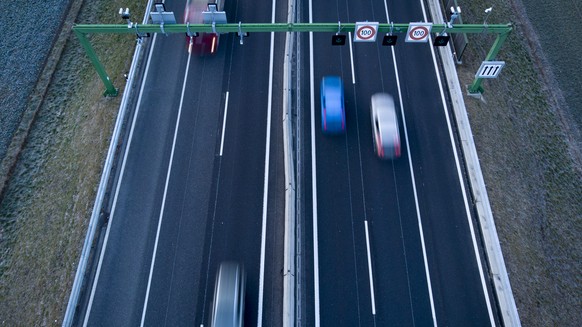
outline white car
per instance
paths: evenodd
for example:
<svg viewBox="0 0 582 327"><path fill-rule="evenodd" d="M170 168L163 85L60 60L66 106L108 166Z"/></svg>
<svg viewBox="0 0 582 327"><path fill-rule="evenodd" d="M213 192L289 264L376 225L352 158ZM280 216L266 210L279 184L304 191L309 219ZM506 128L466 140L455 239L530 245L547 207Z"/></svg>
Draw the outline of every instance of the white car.
<svg viewBox="0 0 582 327"><path fill-rule="evenodd" d="M210 327L242 327L244 323L244 314L246 274L241 264L234 262L222 262L219 268L216 279Z"/></svg>
<svg viewBox="0 0 582 327"><path fill-rule="evenodd" d="M397 114L396 113L394 101L392 96L386 93L377 93L371 96L371 116L373 135L374 150L380 159L394 159L400 157L401 151L399 129Z"/></svg>

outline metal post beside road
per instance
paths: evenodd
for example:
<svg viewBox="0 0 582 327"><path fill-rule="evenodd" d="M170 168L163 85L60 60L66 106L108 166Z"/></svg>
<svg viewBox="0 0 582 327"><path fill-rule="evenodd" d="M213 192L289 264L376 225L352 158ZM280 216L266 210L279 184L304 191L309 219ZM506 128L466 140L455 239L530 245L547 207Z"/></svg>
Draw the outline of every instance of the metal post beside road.
<svg viewBox="0 0 582 327"><path fill-rule="evenodd" d="M73 28L74 33L79 39L87 54L90 60L93 64L98 74L106 87L106 91L104 92L104 96L110 96L114 97L118 95L118 89L116 89L110 79L103 66L99 60L88 39L86 38L85 33L79 31Z"/></svg>
<svg viewBox="0 0 582 327"><path fill-rule="evenodd" d="M499 33L493 45L485 59L485 61L493 61L500 50L502 45L510 33L511 32L511 28L504 33ZM469 86L468 91L471 94L480 94L484 92L483 88L481 86L482 78L476 77L473 83Z"/></svg>

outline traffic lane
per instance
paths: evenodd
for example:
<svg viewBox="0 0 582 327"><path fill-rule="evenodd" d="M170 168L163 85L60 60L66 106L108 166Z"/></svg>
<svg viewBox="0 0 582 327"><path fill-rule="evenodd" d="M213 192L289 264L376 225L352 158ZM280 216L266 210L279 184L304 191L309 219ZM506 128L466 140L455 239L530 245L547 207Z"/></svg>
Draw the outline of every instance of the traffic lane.
<svg viewBox="0 0 582 327"><path fill-rule="evenodd" d="M387 2L388 8L388 13L390 20L395 23L421 22L425 21L422 9L421 0L415 1L403 1ZM397 44L402 44L399 42L404 42L405 35L401 35L398 39L402 38ZM430 16L427 21L431 21ZM443 23L441 22L434 22L437 23Z"/></svg>
<svg viewBox="0 0 582 327"><path fill-rule="evenodd" d="M427 244L433 291L439 324L444 322L463 325L471 321L471 317L479 317L479 324L490 325L484 291L481 282L469 227L450 139L437 83L435 70L429 45L400 43L396 48L397 54L397 62L413 62L413 65L406 65L400 76L408 76L416 73L426 77L415 80L405 80L403 87L406 93L404 103L409 103L414 110L410 115L412 129L409 133L411 144L419 144L417 153L412 153L414 168L418 175L416 179L419 192L419 200ZM389 3L389 10L391 17L402 17L401 21L425 21L420 1ZM494 295L489 293L491 303ZM494 305L491 310L496 310Z"/></svg>
<svg viewBox="0 0 582 327"><path fill-rule="evenodd" d="M239 46L237 38L231 40L233 54L229 56L228 75L229 102L224 135L223 155L217 163L214 170L215 187L212 192L216 199L213 220L214 230L208 230L213 240L209 245L207 262L210 272L208 276L204 276L206 288L212 290L214 286L213 275L221 262L227 260L235 260L243 263L247 272L247 283L245 323L253 325L257 323L259 288L260 258L262 230L263 200L265 169L265 148L267 133L268 90L270 34L259 34L243 46ZM264 281L266 285L276 284L277 279L267 275ZM273 99L273 103L281 103L279 96ZM210 304L207 300L205 312L210 311ZM274 286L269 287L265 286L265 290L271 290ZM281 109L275 105L273 111ZM275 80L280 80L281 76L276 76ZM268 243L267 248L275 245ZM275 217L266 217L269 221ZM276 269L281 274L279 265Z"/></svg>
<svg viewBox="0 0 582 327"><path fill-rule="evenodd" d="M350 180L347 156L346 136L327 136L328 140L320 140L317 144L317 203L319 270L320 317L322 326L349 326L368 325L372 324L371 298L367 271L366 254L363 212L354 210L354 202L361 201L361 193L351 194Z"/></svg>
<svg viewBox="0 0 582 327"><path fill-rule="evenodd" d="M220 262L230 260L241 262L247 271L247 286L245 310L245 324L256 325L258 308L262 216L263 204L263 187L265 163L265 148L267 109L267 93L268 85L264 66L260 65L246 66L241 63L250 60L268 62L268 58L257 54L251 47L237 48L232 51L236 51L236 61L231 65L229 106L224 139L223 155L215 167L215 178L216 188L212 193L216 201L212 218L213 228L210 232L211 242L208 250L210 273L205 287L212 290L214 286L213 272L217 271ZM262 46L268 46L269 37L258 36L256 41ZM207 311L211 309L211 302L206 301Z"/></svg>
<svg viewBox="0 0 582 327"><path fill-rule="evenodd" d="M359 157L352 158L354 167L358 166L356 160L360 160L363 186L365 190L366 218L370 221L369 225L375 283L376 315L376 322L380 324L394 324L409 325L417 321L432 322L428 287L419 230L405 136L391 49L376 43L355 43L353 48L356 82L354 86L358 100L358 108ZM394 97L396 113L399 119L402 150L401 158L386 161L378 159L373 149L370 104L371 95L378 92L386 92Z"/></svg>
<svg viewBox="0 0 582 327"><path fill-rule="evenodd" d="M402 63L406 60L416 64L403 66L401 76L422 75L422 79L406 79L402 80L404 102L409 109L407 113L408 130L419 199L419 206L423 224L431 277L437 319L440 324L463 325L490 325L488 311L471 237L471 233L457 171L456 164L441 98L433 65L429 45L405 45L397 49L397 61Z"/></svg>
<svg viewBox="0 0 582 327"><path fill-rule="evenodd" d="M263 326L277 326L283 325L283 277L291 272L284 271L285 247L285 225L286 191L289 186L285 184L285 167L283 125L287 123L283 116L283 92L284 62L287 58L284 53L285 49L286 33L275 33L274 44L274 64L273 68L271 124L269 169L268 182L267 214L264 281ZM278 7L277 21L286 21L287 7L286 2L281 2Z"/></svg>
<svg viewBox="0 0 582 327"><path fill-rule="evenodd" d="M376 322L381 325L409 325L419 322L432 323L429 293L413 190L404 129L404 122L401 112L391 50L376 44L354 44L354 58L356 78L357 82L355 86L359 99L358 123L363 184L365 192L366 216L369 221L370 239L372 250L376 306ZM399 119L402 151L400 158L393 160L379 160L373 150L371 117L369 109L371 95L378 92L390 93L394 98L397 115Z"/></svg>
<svg viewBox="0 0 582 327"><path fill-rule="evenodd" d="M269 81L269 72L271 44L271 33L255 33L249 38L244 39L244 45L239 45L239 39L233 36L232 43L233 49L228 84L231 98L237 106L232 114L229 106L224 144L223 169L221 179L226 175L225 183L229 180L235 180L234 185L236 192L232 192L228 201L238 202L232 212L246 213L247 220L261 222L261 226L252 227L242 219L240 228L234 225L229 228L233 234L240 235L235 241L231 240L230 244L242 244L244 248L237 246L235 254L229 254L230 249L226 251L228 257L239 257L248 268L245 319L246 324L256 324L258 311L262 310L262 325L280 325L282 317L282 282L284 227L284 177L282 131L282 87L285 33L274 33L274 61L272 82ZM236 2L236 20L256 22L272 21L274 12L276 21L283 22L287 20L288 5L286 1L276 2ZM268 198L263 203L266 153L267 123L271 124L270 137L268 184ZM265 237L264 270L262 285L259 285L261 237ZM266 204L266 231L262 233L262 214ZM262 308L258 300L260 288L262 288ZM272 87L271 102L269 105L269 86L270 82ZM217 203L218 208L224 208L219 196ZM267 111L271 104L271 117L269 122ZM255 206L258 202L261 210L257 212ZM224 188L219 188L217 192L228 191ZM247 170L253 170L252 176L247 174ZM249 189L259 186L254 192ZM239 232L244 230L243 226L247 227L244 233Z"/></svg>
<svg viewBox="0 0 582 327"><path fill-rule="evenodd" d="M363 199L359 153L357 118L358 114L357 97L352 83L353 77L349 42L343 47L332 47L329 43L330 34L315 33L314 38L314 55L315 123L317 186L318 219L319 287L319 312L321 325L339 325L352 326L373 324L371 301L370 284L367 270ZM344 82L347 134L338 136L326 136L321 133L321 119L320 88L321 78L326 75L339 75ZM314 21L339 20L348 20L347 8L337 8L337 12L331 12L314 4Z"/></svg>
<svg viewBox="0 0 582 327"><path fill-rule="evenodd" d="M368 160L363 160L366 212L369 225L376 305L376 322L380 325L391 325L408 326L421 322L421 325L432 324L430 301L417 217L408 163L407 153L395 161L382 161L375 157L372 148L361 152L363 157L367 155Z"/></svg>
<svg viewBox="0 0 582 327"><path fill-rule="evenodd" d="M199 85L194 85L188 86L192 94L197 94L201 102L205 99L211 99L215 100L221 98L221 94L213 91L220 91L219 85L223 85L226 88L230 82L231 73L223 75L223 69L212 68L211 62L224 61L224 56L231 58L231 51L223 49L229 44L231 49L235 41L237 41L235 46L238 46L238 39L232 41L230 35L223 35L221 38L221 43L217 54L213 56L207 56L203 57L202 64L198 63L194 64L196 67L200 65L204 67L200 73L189 74L192 76L200 76L205 75ZM185 296L172 296L169 294L164 294L165 297L168 297L167 306L163 301L159 301L163 304L161 308L156 308L161 314L158 318L164 318L164 320L156 319L153 320L155 324L162 321L165 323L171 322L173 317L180 317L180 312L177 312L177 315L173 315L174 308L180 308L182 307L190 309L188 317L193 316L194 312L193 308L198 307L195 303L191 306L185 303L192 303L193 296L190 294L197 294L195 293L187 294L191 292L186 291L182 288L178 294L185 294ZM189 247L180 245L180 235L185 233L178 231L174 233L170 233L174 237L168 237L167 247L160 245L167 252L177 251L180 248L188 249ZM214 117L223 109L217 110L218 108L212 108L212 106L202 105L195 119L200 120L202 115L207 112L216 113L211 115ZM192 146L198 147L198 144L204 144L200 147L207 149L212 149L215 144L209 144L214 140L212 136L208 135L203 139L208 139L204 142L200 140L193 141ZM212 268L208 267L195 268L193 273L185 273L181 270L180 274L186 276L198 276L202 274L206 274ZM168 225L171 224L175 227L168 230L176 230L179 225L180 230L184 230L184 222L180 219L175 219L174 223L164 223ZM155 278L159 280L170 280L176 283L172 275L158 278ZM187 162L195 161L199 162L201 158L198 156L192 156L197 159L190 158L190 160L183 160ZM164 291L169 292L168 290L173 290L170 287L160 286L162 295ZM178 260L181 256L189 254L187 250L186 252L173 255L172 258L178 257ZM201 133L209 133L206 131L213 131L213 128L202 128L203 132ZM198 224L197 230L204 229L205 220L202 224ZM219 107L222 108L226 105L225 100L224 91L222 97L223 104ZM204 205L209 206L208 201L201 201L199 208ZM212 176L212 174L207 174L206 169L201 174L207 177ZM198 281L196 280L193 284L194 289L197 289ZM202 256L200 255L196 255L196 261L200 261ZM201 61L200 57L194 57L193 61ZM185 237L186 243L193 237ZM177 302L178 306L172 306L171 302ZM228 6L226 7L227 13L231 12ZM218 145L217 143L215 152L218 154ZM184 103L188 103L188 94ZM180 158L176 158L178 162L183 161ZM192 170L191 174L199 174L199 172L193 172ZM193 279L190 277L190 280L186 280L186 284ZM182 322L184 321L177 318L177 321ZM187 126L192 126L186 121ZM229 51L229 53L225 55L225 51ZM175 217L181 217L177 213ZM244 62L240 67L244 67ZM181 153L178 149L176 153ZM190 262L186 260L181 260L185 262ZM187 192L190 187L189 186L186 190ZM163 283L160 285L164 285L168 283ZM190 108L186 108L187 112ZM188 181L187 185L191 185ZM206 189L210 190L210 186ZM179 190L176 194L180 194ZM165 258L162 254L161 258ZM208 315L200 315L205 317ZM235 64L240 65L240 62ZM222 119L219 120L222 124ZM207 146L203 143L208 143ZM199 215L204 217L204 214ZM179 299L184 298L184 301ZM234 10L238 13L240 11ZM216 58L221 57L220 60ZM232 105L232 99L231 101L231 107ZM213 266L212 270L215 270ZM182 311L184 310L178 309L176 309ZM203 189L205 188L197 187ZM162 264L161 266L166 266ZM173 292L178 292L174 290Z"/></svg>
<svg viewBox="0 0 582 327"><path fill-rule="evenodd" d="M109 233L97 286L91 307L89 325L98 324L121 324L130 325L140 321L153 245L166 175L158 172L166 171L177 111L177 100L180 93L179 66L186 58L179 53L169 54L162 60L160 54L173 44L172 37L157 37L149 73L146 82L145 90L138 113L131 143L115 209L111 211Z"/></svg>
<svg viewBox="0 0 582 327"><path fill-rule="evenodd" d="M348 146L357 141L356 114L357 116L356 99L351 81L351 62L348 47L333 47L319 42L323 39L327 39L326 35L314 35L314 41L320 46L315 48L314 60L316 64L314 68L315 82L315 136L316 142L318 223L319 269L320 316L322 325L342 325L349 326L372 324L371 296L367 271L362 188L358 162L353 162L353 155L357 156L358 149ZM347 135L324 135L321 130L320 80L322 76L330 74L342 77L344 83Z"/></svg>
<svg viewBox="0 0 582 327"><path fill-rule="evenodd" d="M191 56L184 96L175 148L160 234L146 316L146 323L153 326L166 325L193 325L195 321L196 295L199 288L199 277L201 272L204 242L208 213L213 166L218 147L218 136L221 123L220 116L224 106L224 96L221 87L224 77L225 51L220 51L212 56Z"/></svg>
<svg viewBox="0 0 582 327"><path fill-rule="evenodd" d="M348 137L350 177L352 186L350 195L353 199L354 212L362 212L363 203L360 189L369 183L361 181L362 169L364 176L368 172L368 168L361 169L362 161L377 160L373 154L371 138L372 133L369 112L369 101L371 94L380 91L387 91L397 97L396 84L394 78L390 80L389 76L394 76L390 57L381 55L377 43L353 43L356 85L352 85L351 71L349 78L344 76L344 80L346 91L346 122L348 133L352 132L359 137ZM381 288L375 298L378 305L376 322L405 323L415 319L412 315L412 306L422 307L424 303L425 310L419 314L426 321L430 321L430 311L427 288L410 290L410 283L391 283L396 280L406 280L410 278L405 268L409 265L416 267L416 271L424 272L424 267L422 259L422 253L418 251L408 256L418 259L411 263L399 259L398 253L402 253L403 243L387 244L382 238L375 239L378 251L383 254L375 272L380 282L375 289ZM376 174L371 183L373 193L382 194L387 196L377 201L387 202L393 207L397 207L396 196L389 196L394 193L386 187L394 184L392 175L378 186L378 177L382 174ZM402 240L401 229L391 228L386 231L388 240ZM358 266L359 274L367 278L367 263L364 259ZM412 291L420 300L421 304L401 300L401 296L405 295L408 300ZM364 238L363 227L363 219L359 219L355 224L360 226L359 239ZM390 285L394 289L384 297L385 285ZM410 177L409 168L404 164L404 175ZM361 247L358 255L365 258L365 248ZM397 260L401 265L385 267L387 263L394 263ZM368 150L369 156L361 156L363 148ZM415 217L414 204L408 212ZM419 239L418 233L411 239L413 243ZM354 102L350 103L349 93L353 94ZM426 277L417 284L426 285ZM318 183L322 178L318 168ZM381 221L378 225L381 232L383 230ZM323 44L318 42L316 36L314 44ZM371 302L369 291L367 301ZM402 309L402 303L409 303ZM371 204L366 198L366 206ZM407 185L411 186L410 181L409 177ZM374 264L380 260L374 259ZM412 192L409 198L413 199ZM318 153L323 151L318 148ZM370 309L367 314L372 314ZM318 157L318 165L321 161ZM320 188L318 184L318 193Z"/></svg>

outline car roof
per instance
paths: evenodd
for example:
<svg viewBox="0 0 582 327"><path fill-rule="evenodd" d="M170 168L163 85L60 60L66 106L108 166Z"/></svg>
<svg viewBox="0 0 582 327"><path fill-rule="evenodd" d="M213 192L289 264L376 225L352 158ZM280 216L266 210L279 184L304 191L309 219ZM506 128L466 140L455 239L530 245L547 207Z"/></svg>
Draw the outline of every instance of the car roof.
<svg viewBox="0 0 582 327"><path fill-rule="evenodd" d="M392 136L398 132L398 126L396 113L393 99L391 95L384 93L373 94L371 101L372 101L372 110L374 110L378 120L379 124L380 135L382 139Z"/></svg>
<svg viewBox="0 0 582 327"><path fill-rule="evenodd" d="M340 77L336 76L325 76L323 79L322 83L324 90L326 94L325 95L326 97L331 96L337 96L341 95L343 89L342 85L342 81Z"/></svg>
<svg viewBox="0 0 582 327"><path fill-rule="evenodd" d="M342 96L343 90L342 81L339 76L324 76L322 83L322 92L324 92L323 96L326 98L326 105L327 109L341 109L342 105Z"/></svg>

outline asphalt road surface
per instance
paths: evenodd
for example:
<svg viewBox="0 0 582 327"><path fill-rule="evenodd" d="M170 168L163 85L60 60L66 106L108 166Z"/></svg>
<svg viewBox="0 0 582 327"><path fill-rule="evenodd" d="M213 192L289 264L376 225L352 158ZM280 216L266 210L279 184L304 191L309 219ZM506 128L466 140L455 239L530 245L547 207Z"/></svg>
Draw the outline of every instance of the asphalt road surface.
<svg viewBox="0 0 582 327"><path fill-rule="evenodd" d="M299 40L296 100L297 106L299 223L297 322L303 326L490 326L500 322L473 219L449 111L438 73L438 65L430 44L406 44L401 34L396 47L382 47L380 42L351 44L352 34L345 46L331 46L331 33L303 34ZM185 35L156 35L150 39L134 114L130 117L117 179L111 193L109 222L103 232L91 282L85 293L79 326L208 326L216 273L221 261L242 262L247 272L245 325L282 326L282 292L284 192L282 113L282 86L285 34L255 33L241 46L236 35L222 35L217 54L201 56L188 52ZM391 2L378 1L329 3L302 1L299 5L301 22L426 21L421 1ZM372 93L389 92L396 100L402 144L402 157L392 161L381 161L374 156L369 108ZM347 134L337 136L322 135L320 128L319 83L324 75L339 75L344 80ZM224 4L229 22L287 22L287 3L228 1ZM180 19L184 13L185 1L166 1L164 5Z"/></svg>
<svg viewBox="0 0 582 327"><path fill-rule="evenodd" d="M247 271L247 283L245 324L281 325L283 241L283 195L282 129L281 120L281 88L284 35L255 34L243 47L233 35L221 36L217 54L202 56L188 52L185 35L156 35L152 39L136 111L132 118L129 139L114 196L108 225L82 323L89 326L192 326L208 325L217 269L221 261L239 261ZM243 3L231 1L224 4L230 21L286 21L286 3L275 8L271 3ZM177 19L183 17L185 1L165 1L166 9L174 12Z"/></svg>
<svg viewBox="0 0 582 327"><path fill-rule="evenodd" d="M331 46L331 35L313 34L313 44L304 36L304 48L313 50L313 60L305 50L303 76L311 77L303 86L312 89L313 107L310 101L304 101L305 155L305 199L306 250L314 255L306 259L305 266L313 271L305 283L307 325L336 326L489 326L498 323L498 317L482 262L478 238L473 235L472 207L468 203L449 115L430 44L407 44L401 34L396 48L382 47L381 40L371 43L349 43L354 36L350 34L346 46ZM399 22L413 22L426 21L420 1L395 2L371 1L367 3L350 1L338 3L313 2L311 18L307 4L303 10L303 20L317 22L356 22L360 21ZM387 92L394 96L401 124L402 156L394 161L381 161L376 158L373 149L369 107L371 95L377 92ZM339 75L344 80L347 134L338 136L322 135L318 85L324 75ZM312 130L310 110L315 111Z"/></svg>

